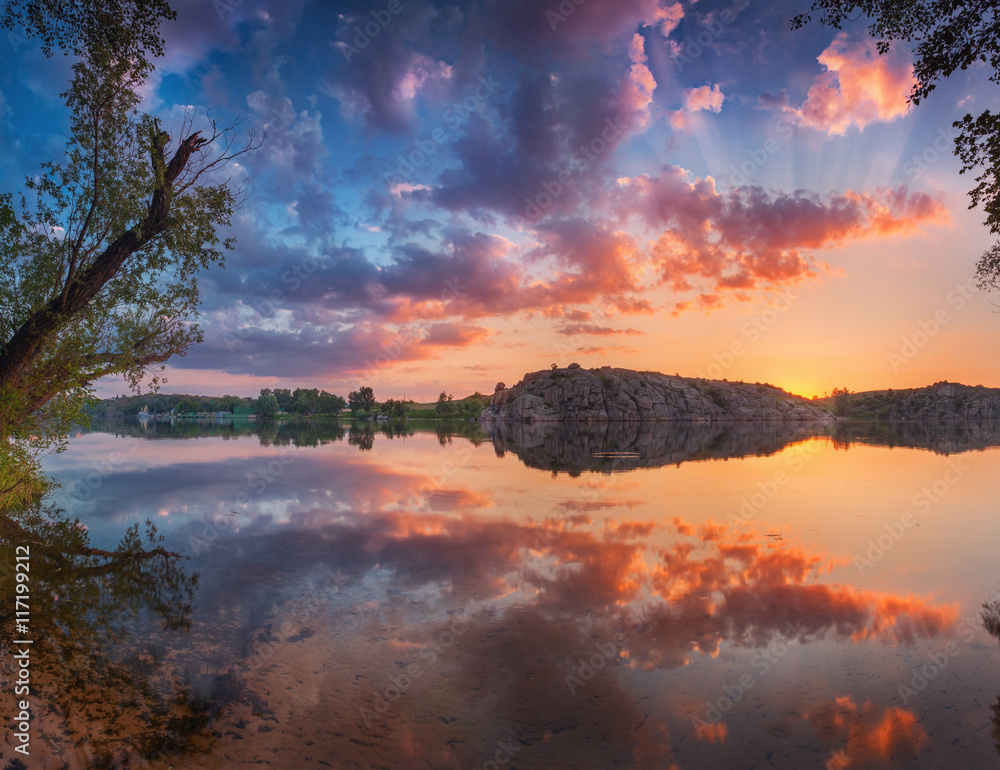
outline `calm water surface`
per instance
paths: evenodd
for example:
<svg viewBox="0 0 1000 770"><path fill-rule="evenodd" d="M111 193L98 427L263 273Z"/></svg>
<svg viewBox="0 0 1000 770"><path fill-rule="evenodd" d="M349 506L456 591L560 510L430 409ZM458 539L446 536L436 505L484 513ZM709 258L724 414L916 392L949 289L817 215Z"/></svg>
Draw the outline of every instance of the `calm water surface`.
<svg viewBox="0 0 1000 770"><path fill-rule="evenodd" d="M78 517L95 547L113 549L133 525L153 521L167 548L188 560L154 559L104 570L52 567L33 582L32 621L39 640L33 661L34 737L30 767L353 768L781 768L984 767L997 765L1000 686L999 614L982 606L1000 596L1000 425L702 426L506 427L491 436L472 424L444 427L309 424L258 426L192 423L101 426L73 437L68 451L48 460L49 471L63 484L43 505L50 540L71 547ZM5 686L0 709L12 714L11 694ZM17 756L5 742L0 762Z"/></svg>

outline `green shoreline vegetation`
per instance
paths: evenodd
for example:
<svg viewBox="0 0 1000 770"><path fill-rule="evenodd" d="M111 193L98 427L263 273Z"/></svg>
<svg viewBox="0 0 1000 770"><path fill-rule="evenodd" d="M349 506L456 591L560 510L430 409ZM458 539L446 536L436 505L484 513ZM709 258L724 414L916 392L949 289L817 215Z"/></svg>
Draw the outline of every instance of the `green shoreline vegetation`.
<svg viewBox="0 0 1000 770"><path fill-rule="evenodd" d="M451 419L466 420L478 417L489 402L489 397L478 392L458 400L443 391L435 402L420 402L390 398L380 402L376 398L372 388L367 386L350 393L347 399L320 389L263 389L257 398L228 395L216 396L173 394L123 395L90 403L84 410L88 418L115 419L136 417L144 413L151 417L170 416L183 418L222 417L237 419L266 419L292 417L320 417L357 419L390 418Z"/></svg>

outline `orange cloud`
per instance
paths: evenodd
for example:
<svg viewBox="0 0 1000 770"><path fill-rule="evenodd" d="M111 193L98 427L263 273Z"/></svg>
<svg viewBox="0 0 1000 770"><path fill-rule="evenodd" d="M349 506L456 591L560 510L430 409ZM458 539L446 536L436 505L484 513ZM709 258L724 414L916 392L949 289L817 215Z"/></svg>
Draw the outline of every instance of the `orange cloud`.
<svg viewBox="0 0 1000 770"><path fill-rule="evenodd" d="M851 44L846 33L840 33L817 59L828 70L818 76L808 92L805 100L799 108L785 107L798 123L832 134L843 135L852 124L860 130L870 123L890 121L903 116L908 109L907 96L916 83L911 64L907 59L892 53L882 56L878 54L875 42L868 38Z"/></svg>
<svg viewBox="0 0 1000 770"><path fill-rule="evenodd" d="M724 743L727 735L728 731L725 721L713 723L707 722L703 720L698 726L695 732L695 736L699 741L715 743Z"/></svg>
<svg viewBox="0 0 1000 770"><path fill-rule="evenodd" d="M579 323L577 324L568 324L558 329L558 333L569 336L582 335L604 336L623 335L638 335L642 333L637 330L632 328L620 329L609 327L605 327L594 324L586 323Z"/></svg>
<svg viewBox="0 0 1000 770"><path fill-rule="evenodd" d="M804 715L815 731L817 736L829 744L842 746L838 753L841 758L840 767L848 767L856 761L867 763L873 760L885 760L902 755L917 756L927 739L926 733L918 723L913 711L892 707L880 712L869 701L859 708L849 696L837 697L835 703L822 706Z"/></svg>
<svg viewBox="0 0 1000 770"><path fill-rule="evenodd" d="M494 504L488 496L452 485L435 489L424 478L388 471L359 495L367 501L357 522L345 525L342 512L303 511L292 516L292 528L309 528L311 539L335 542L395 571L401 582L438 579L441 564L448 564L454 584L478 599L519 594L543 617L585 616L589 631L610 638L623 628L633 628L624 651L632 665L646 670L684 666L695 655L717 655L722 645L763 648L780 639L805 644L822 639L907 645L952 633L957 619L957 606L934 606L924 598L883 593L819 581L841 562L785 541L770 541L748 529L738 531L709 522L696 526L677 518L673 522L674 542L663 548L649 543L659 527L648 521L627 519L592 521L587 504L562 506L570 515L550 516L533 522L486 519L471 512ZM629 499L611 499L607 504L628 507Z"/></svg>
<svg viewBox="0 0 1000 770"><path fill-rule="evenodd" d="M749 290L794 284L829 271L829 266L808 252L867 238L918 232L921 226L950 223L950 215L940 199L899 185L891 189L878 188L871 193L847 192L824 197L798 190L795 194L770 193L756 186L720 192L712 178L692 178L683 168L667 166L658 178L645 175L620 180L616 208L623 221L636 216L648 228L661 231L648 250L661 282L677 292L700 291L695 304L706 311L721 305L720 293L741 293ZM694 306L685 298L674 309L679 312Z"/></svg>
<svg viewBox="0 0 1000 770"><path fill-rule="evenodd" d="M451 323L438 323L431 326L427 333L420 342L421 345L434 346L463 347L484 342L491 336L492 332L487 328L469 324Z"/></svg>

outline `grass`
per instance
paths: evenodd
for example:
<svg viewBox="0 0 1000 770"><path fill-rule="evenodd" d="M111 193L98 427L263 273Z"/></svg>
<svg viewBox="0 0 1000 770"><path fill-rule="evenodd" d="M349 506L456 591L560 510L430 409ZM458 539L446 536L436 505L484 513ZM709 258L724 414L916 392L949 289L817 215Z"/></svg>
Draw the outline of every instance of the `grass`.
<svg viewBox="0 0 1000 770"><path fill-rule="evenodd" d="M0 472L0 511L23 506L35 501L43 495L49 488L49 483L41 476L35 473L26 472L20 468L15 469L5 468Z"/></svg>
<svg viewBox="0 0 1000 770"><path fill-rule="evenodd" d="M437 405L437 401L422 403L407 402L407 408L410 414L424 412L433 414ZM474 396L469 396L462 399L456 399L449 403L459 407L476 400Z"/></svg>

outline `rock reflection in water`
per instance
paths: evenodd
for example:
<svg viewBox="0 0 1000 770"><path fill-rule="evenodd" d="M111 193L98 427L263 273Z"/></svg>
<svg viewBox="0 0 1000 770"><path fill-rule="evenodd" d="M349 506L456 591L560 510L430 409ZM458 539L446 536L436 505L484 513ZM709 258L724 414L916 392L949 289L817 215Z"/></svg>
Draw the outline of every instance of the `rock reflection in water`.
<svg viewBox="0 0 1000 770"><path fill-rule="evenodd" d="M749 423L691 422L612 422L595 424L506 422L490 424L489 434L499 456L512 451L526 466L576 475L584 471L614 471L665 466L694 461L773 455L790 445L814 437L830 438L837 449L849 449L853 444L921 448L944 454L978 450L1000 445L1000 422L888 423L802 423L780 422Z"/></svg>
<svg viewBox="0 0 1000 770"><path fill-rule="evenodd" d="M956 638L960 590L934 590L893 572L927 529L916 530L870 573L852 570L853 540L812 538L792 523L775 540L749 521L727 528L686 509L660 510L662 476L723 478L730 465L618 477L550 478L519 465L578 473L777 453L790 443L821 437L823 484L830 466L853 469L876 453L841 452L858 444L917 446L945 454L996 445L991 425L822 426L759 424L500 425L488 436L475 424L339 424L320 422L260 425L156 426L158 445L146 441L90 496L76 501L95 533L154 515L201 576L190 630L162 630L161 608L191 603L146 591L138 599L92 602L51 568L44 588L59 597L53 605L94 607L91 621L133 607L135 622L110 623L131 633L111 644L96 631L76 633L104 661L87 670L88 688L61 685L63 652L41 664L40 703L55 703L45 735L71 767L91 767L110 752L191 751L150 767L248 768L353 767L482 767L504 745L514 767L822 766L828 760L851 766L941 765L955 688L942 676L911 702L900 702L895 688L926 653ZM936 457L895 452L880 472L898 486L915 458L932 467ZM756 685L723 712L712 710L746 674ZM869 515L881 513L862 484L860 493L837 498ZM308 447L262 484L253 483L291 446ZM733 499L699 486L714 503L708 514L723 521ZM785 507L811 526L809 502L789 495ZM950 662L948 674L972 679L972 654ZM81 437L90 455L116 444L107 435ZM68 486L87 472L87 459L63 471ZM440 475L439 469L461 457L463 473ZM521 462L498 462L492 450L516 453ZM155 728L134 725L149 712ZM67 754L78 742L90 753ZM0 767L14 755L2 747ZM144 436L136 425L119 431Z"/></svg>

